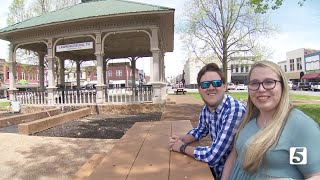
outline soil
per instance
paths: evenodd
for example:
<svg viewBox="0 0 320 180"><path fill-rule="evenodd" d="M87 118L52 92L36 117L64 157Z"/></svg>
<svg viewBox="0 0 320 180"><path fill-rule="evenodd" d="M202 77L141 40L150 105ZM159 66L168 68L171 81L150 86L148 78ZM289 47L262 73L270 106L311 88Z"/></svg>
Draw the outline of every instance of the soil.
<svg viewBox="0 0 320 180"><path fill-rule="evenodd" d="M77 138L86 138L109 139L120 139L129 128L131 128L134 123L138 122L159 121L161 117L161 112L156 112L154 113L145 113L129 115L121 115L117 114L105 115L96 115L90 116L77 120L71 121L37 133L33 134L35 136L66 137Z"/></svg>
<svg viewBox="0 0 320 180"><path fill-rule="evenodd" d="M10 116L15 116L15 115L18 115L20 113L0 112L0 118L3 118L3 117L10 117ZM21 114L21 113L20 114Z"/></svg>

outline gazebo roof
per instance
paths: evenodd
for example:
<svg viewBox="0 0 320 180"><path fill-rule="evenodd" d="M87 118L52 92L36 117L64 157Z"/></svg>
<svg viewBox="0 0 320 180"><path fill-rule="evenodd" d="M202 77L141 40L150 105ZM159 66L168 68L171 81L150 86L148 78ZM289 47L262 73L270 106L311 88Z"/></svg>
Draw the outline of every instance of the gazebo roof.
<svg viewBox="0 0 320 180"><path fill-rule="evenodd" d="M121 0L101 0L99 1L93 1L85 3L81 3L74 6L69 7L65 8L39 16L32 18L27 20L4 28L0 30L0 34L5 32L34 27L46 25L51 25L49 24L70 21L78 20L95 17L102 16L118 15L125 14L134 13L149 12L175 10L171 8L165 7L136 2Z"/></svg>

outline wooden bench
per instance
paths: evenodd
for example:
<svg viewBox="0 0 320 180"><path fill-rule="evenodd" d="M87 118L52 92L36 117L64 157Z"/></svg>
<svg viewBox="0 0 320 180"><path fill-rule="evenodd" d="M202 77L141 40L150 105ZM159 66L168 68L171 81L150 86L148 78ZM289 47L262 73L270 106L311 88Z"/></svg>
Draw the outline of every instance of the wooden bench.
<svg viewBox="0 0 320 180"><path fill-rule="evenodd" d="M86 179L96 180L103 179L128 180L134 179L139 180L176 180L185 179L200 180L213 179L210 169L206 163L198 161L191 157L172 151L168 150L168 139L173 134L182 135L192 128L191 121L158 121L156 122L138 122L133 125L117 143L109 153L102 160L100 164L96 166L92 173Z"/></svg>

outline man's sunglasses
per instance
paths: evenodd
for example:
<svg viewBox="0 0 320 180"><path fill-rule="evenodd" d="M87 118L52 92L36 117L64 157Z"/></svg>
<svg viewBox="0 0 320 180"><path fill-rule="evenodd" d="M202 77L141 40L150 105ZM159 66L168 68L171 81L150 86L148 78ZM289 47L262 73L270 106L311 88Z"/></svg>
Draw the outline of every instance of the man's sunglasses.
<svg viewBox="0 0 320 180"><path fill-rule="evenodd" d="M222 85L222 80L212 80L210 81L204 81L200 82L200 86L202 89L206 89L210 87L210 85L211 83L213 87L221 87Z"/></svg>

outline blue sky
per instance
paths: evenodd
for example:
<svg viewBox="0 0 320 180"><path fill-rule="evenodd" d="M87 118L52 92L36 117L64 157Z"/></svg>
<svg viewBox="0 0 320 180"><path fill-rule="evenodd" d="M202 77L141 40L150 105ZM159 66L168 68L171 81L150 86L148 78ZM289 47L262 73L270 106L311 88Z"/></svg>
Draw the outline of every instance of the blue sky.
<svg viewBox="0 0 320 180"><path fill-rule="evenodd" d="M305 48L320 49L320 0L307 0L302 8L297 4L298 0L286 0L279 9L272 12L270 22L279 27L279 32L262 42L272 50L273 54L270 60L277 62L282 61L286 59L286 52L301 48ZM175 47L174 52L166 53L165 58L166 72L166 76L173 76L181 73L183 68L183 63L186 57L180 41L179 34L175 33ZM135 0L135 1L175 8L175 22L176 26L179 25L184 12L183 8L185 0ZM2 7L0 13L0 28L6 27L6 19L8 11L8 8L12 0L1 0ZM7 43L1 40L0 43L0 58L7 59L8 55L7 49ZM137 64L138 68L143 68L148 75L150 65L144 61L139 61L138 59Z"/></svg>

